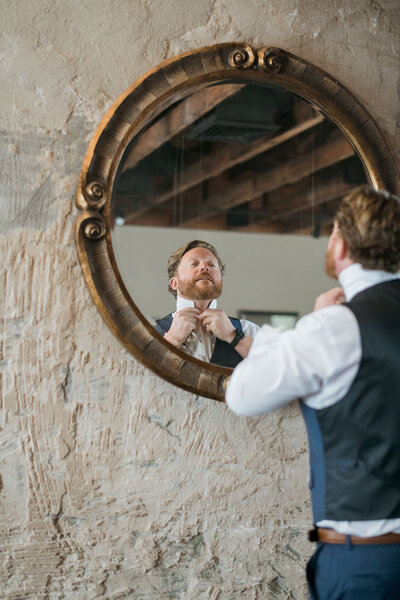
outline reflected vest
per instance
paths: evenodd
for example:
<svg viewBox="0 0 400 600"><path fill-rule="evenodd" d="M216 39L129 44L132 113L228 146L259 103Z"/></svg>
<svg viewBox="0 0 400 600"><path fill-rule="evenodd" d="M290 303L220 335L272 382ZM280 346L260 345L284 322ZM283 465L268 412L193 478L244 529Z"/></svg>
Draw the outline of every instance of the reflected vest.
<svg viewBox="0 0 400 600"><path fill-rule="evenodd" d="M222 366L234 368L242 359L239 353L226 342L217 338L210 361L211 363ZM173 318L171 313L165 317L156 321L156 330L163 336L170 328ZM239 319L228 317L234 327L242 331L242 327Z"/></svg>
<svg viewBox="0 0 400 600"><path fill-rule="evenodd" d="M310 451L310 485L315 523L323 519L336 520L366 520L400 518L400 279L375 285L356 295L347 305L356 317L360 329L362 353L359 370L348 392L338 403L317 411L301 403L309 439Z"/></svg>

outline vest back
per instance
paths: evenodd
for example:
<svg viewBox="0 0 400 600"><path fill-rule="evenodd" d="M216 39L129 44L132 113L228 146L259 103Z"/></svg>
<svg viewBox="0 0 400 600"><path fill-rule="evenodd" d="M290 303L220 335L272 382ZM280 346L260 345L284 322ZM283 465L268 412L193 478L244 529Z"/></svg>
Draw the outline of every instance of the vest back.
<svg viewBox="0 0 400 600"><path fill-rule="evenodd" d="M310 482L315 523L323 519L338 520L364 520L400 518L400 279L376 285L356 295L347 305L356 317L360 329L362 354L359 370L347 394L333 406L316 411L302 404L302 411L306 422L310 445Z"/></svg>

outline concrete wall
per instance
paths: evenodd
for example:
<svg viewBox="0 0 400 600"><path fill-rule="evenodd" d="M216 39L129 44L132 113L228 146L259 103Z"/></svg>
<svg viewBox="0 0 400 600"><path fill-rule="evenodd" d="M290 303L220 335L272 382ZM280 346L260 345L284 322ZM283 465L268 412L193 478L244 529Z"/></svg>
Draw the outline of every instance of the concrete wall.
<svg viewBox="0 0 400 600"><path fill-rule="evenodd" d="M307 443L296 405L259 419L241 419L229 413L224 405L183 392L149 372L121 348L99 316L84 285L73 242L73 195L87 143L107 107L134 79L153 66L176 53L207 44L232 40L282 47L322 67L346 84L372 112L395 149L399 151L397 86L399 39L398 0L320 0L230 0L35 0L0 0L1 26L0 114L1 144L1 334L0 597L15 600L169 599L216 599L306 598L303 568L312 548L304 535L311 522L307 485Z"/></svg>

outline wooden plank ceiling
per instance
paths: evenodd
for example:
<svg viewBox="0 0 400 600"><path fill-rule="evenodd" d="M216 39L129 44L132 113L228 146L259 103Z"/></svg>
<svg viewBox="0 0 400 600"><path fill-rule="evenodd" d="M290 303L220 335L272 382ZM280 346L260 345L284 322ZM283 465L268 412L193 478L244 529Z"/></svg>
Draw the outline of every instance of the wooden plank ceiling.
<svg viewBox="0 0 400 600"><path fill-rule="evenodd" d="M362 163L341 131L311 104L295 95L277 87L231 83L203 88L173 106L159 117L133 141L127 150L116 183L113 204L114 215L124 219L125 224L250 232L264 232L321 235L328 235L339 200L354 187L367 182Z"/></svg>

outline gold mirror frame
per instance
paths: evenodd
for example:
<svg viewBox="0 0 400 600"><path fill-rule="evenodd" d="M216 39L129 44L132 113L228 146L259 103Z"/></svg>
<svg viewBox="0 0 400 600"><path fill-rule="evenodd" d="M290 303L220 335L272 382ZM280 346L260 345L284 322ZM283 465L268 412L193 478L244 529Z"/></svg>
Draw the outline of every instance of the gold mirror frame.
<svg viewBox="0 0 400 600"><path fill-rule="evenodd" d="M165 341L145 318L133 301L126 289L116 264L111 238L111 201L115 177L124 152L132 139L163 110L201 86L236 79L272 83L297 94L318 107L333 121L351 142L364 166L371 185L377 189L384 188L395 193L399 193L399 172L395 159L380 130L366 110L347 89L329 75L311 64L283 50L275 48L263 48L255 50L245 43L225 43L199 49L174 57L148 72L124 92L107 112L94 135L84 159L76 196L76 205L80 212L76 221L76 240L79 257L88 288L97 307L108 326L128 351L153 371L170 382L196 394L222 401L224 397L224 382L232 370L194 359Z"/></svg>

